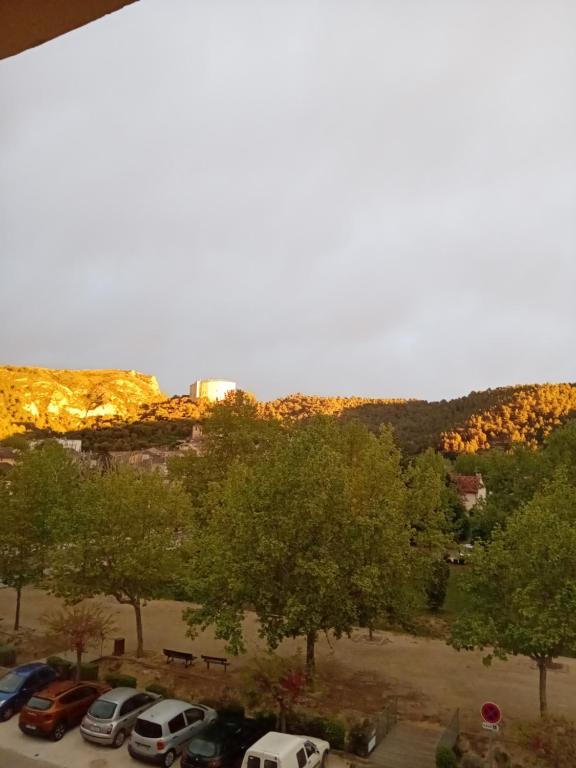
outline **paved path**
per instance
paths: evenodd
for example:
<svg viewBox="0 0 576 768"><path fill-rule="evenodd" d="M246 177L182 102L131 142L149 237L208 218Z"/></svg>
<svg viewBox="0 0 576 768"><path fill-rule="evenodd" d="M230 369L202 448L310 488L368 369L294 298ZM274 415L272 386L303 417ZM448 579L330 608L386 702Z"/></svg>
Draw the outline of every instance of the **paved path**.
<svg viewBox="0 0 576 768"><path fill-rule="evenodd" d="M420 726L409 722L398 722L390 732L370 755L369 760L379 768L434 768L436 746L442 730L432 727Z"/></svg>

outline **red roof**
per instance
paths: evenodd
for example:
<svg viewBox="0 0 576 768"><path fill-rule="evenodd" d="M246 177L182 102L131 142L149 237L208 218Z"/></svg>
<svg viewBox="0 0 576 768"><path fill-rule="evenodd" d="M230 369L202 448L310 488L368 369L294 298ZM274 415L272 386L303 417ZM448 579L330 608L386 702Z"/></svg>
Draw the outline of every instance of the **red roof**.
<svg viewBox="0 0 576 768"><path fill-rule="evenodd" d="M478 474L476 475L454 475L454 481L458 491L461 495L470 494L476 495L483 486L482 476Z"/></svg>

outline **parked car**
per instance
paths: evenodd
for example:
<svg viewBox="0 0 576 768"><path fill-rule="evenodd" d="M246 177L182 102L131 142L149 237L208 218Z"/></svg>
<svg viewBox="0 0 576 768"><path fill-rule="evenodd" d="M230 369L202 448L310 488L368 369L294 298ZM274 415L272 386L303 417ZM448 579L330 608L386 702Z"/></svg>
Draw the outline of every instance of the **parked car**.
<svg viewBox="0 0 576 768"><path fill-rule="evenodd" d="M182 768L234 768L240 764L246 750L268 732L269 728L259 725L256 721L242 718L234 720L217 720L206 727L188 743L182 755L181 764Z"/></svg>
<svg viewBox="0 0 576 768"><path fill-rule="evenodd" d="M173 699L165 699L154 705L137 718L128 745L128 751L132 757L161 765L165 768L172 766L176 758L182 751L188 741L200 730L217 719L217 712L209 707Z"/></svg>
<svg viewBox="0 0 576 768"><path fill-rule="evenodd" d="M118 687L105 693L92 703L81 723L80 732L83 738L88 741L117 748L122 745L131 732L137 717L143 712L158 702L162 698L158 694L138 691L134 688L124 687Z"/></svg>
<svg viewBox="0 0 576 768"><path fill-rule="evenodd" d="M20 730L26 734L44 736L48 737L55 741L60 740L69 728L79 724L89 708L96 699L111 688L106 685L94 682L57 681L46 687L30 698L27 704L21 710L19 721Z"/></svg>
<svg viewBox="0 0 576 768"><path fill-rule="evenodd" d="M41 663L30 663L15 668L0 678L0 720L8 720L25 705L33 694L58 678L56 672L48 665Z"/></svg>
<svg viewBox="0 0 576 768"><path fill-rule="evenodd" d="M242 768L272 768L272 764L276 768L314 768L325 765L326 757L330 748L330 744L322 739L275 732L269 732L252 745L246 752L242 764Z"/></svg>

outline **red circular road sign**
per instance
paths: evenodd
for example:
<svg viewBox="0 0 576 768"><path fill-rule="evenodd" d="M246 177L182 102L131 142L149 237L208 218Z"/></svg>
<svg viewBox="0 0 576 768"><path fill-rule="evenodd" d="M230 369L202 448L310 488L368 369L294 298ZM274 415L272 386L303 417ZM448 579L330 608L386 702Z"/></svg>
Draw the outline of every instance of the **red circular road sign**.
<svg viewBox="0 0 576 768"><path fill-rule="evenodd" d="M482 705L481 711L481 715L484 721L491 724L497 724L501 721L502 715L501 711L498 705L492 702L487 702Z"/></svg>

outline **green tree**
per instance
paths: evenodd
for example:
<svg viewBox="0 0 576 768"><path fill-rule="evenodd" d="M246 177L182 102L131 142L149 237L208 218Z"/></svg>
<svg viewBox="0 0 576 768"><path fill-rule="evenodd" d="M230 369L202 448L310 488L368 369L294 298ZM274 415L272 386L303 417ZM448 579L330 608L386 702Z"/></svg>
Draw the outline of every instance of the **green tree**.
<svg viewBox="0 0 576 768"><path fill-rule="evenodd" d="M100 474L95 473L85 480L80 498L69 526L66 547L55 552L50 589L71 602L100 594L113 596L120 604L130 605L134 610L136 624L137 656L143 656L142 606L149 600L163 595L176 581L181 568L181 548L192 525L189 499L179 484L169 481L155 472L139 472L127 467Z"/></svg>
<svg viewBox="0 0 576 768"><path fill-rule="evenodd" d="M284 637L305 637L308 674L314 671L316 640L319 632L332 630L337 636L350 631L358 621L361 607L371 620L377 610L396 601L406 573L410 571L410 527L403 513L402 490L397 452L390 458L391 435L386 431L379 440L365 432L344 434L333 420L322 419L288 429L272 449L247 465L236 461L222 489L221 503L215 507L196 544L195 589L199 606L186 610L185 617L193 634L197 628L215 624L217 636L227 640L232 651L243 649L241 622L245 609L252 608L259 618L261 634L274 649ZM353 465L370 486L366 488L354 480ZM394 486L386 489L386 478L392 477ZM364 441L370 450L358 448ZM383 457L393 465L389 471Z"/></svg>
<svg viewBox="0 0 576 768"><path fill-rule="evenodd" d="M20 461L3 480L0 486L0 505L2 512L2 535L0 539L0 576L4 582L16 590L15 631L20 625L22 591L25 586L41 581L46 563L47 552L51 547L61 543L62 528L61 523L71 512L79 485L79 470L70 454L54 441L48 441L34 450L24 452Z"/></svg>
<svg viewBox="0 0 576 768"><path fill-rule="evenodd" d="M518 654L527 656L536 662L539 672L540 713L543 717L547 713L546 672L552 659L564 653L573 653L576 649L576 489L568 483L565 474L560 472L534 499L509 517L505 529L496 528L488 545L478 547L469 564L463 584L467 595L467 609L453 626L451 642L457 649L492 648L487 660L495 656L505 659L507 654Z"/></svg>
<svg viewBox="0 0 576 768"><path fill-rule="evenodd" d="M294 706L301 698L307 687L307 680L300 657L281 657L271 653L255 659L245 675L245 686L244 690L248 705L255 707L269 706L275 708L277 715L277 726L280 732L284 733L287 729L287 719Z"/></svg>
<svg viewBox="0 0 576 768"><path fill-rule="evenodd" d="M185 456L174 458L169 465L170 476L182 482L190 496L196 509L210 509L215 502L220 486L225 480L229 470L235 462L240 460L245 464L268 450L280 433L281 426L279 421L262 415L257 402L251 394L238 390L229 393L224 400L214 403L203 424L203 446L201 455L191 452Z"/></svg>

